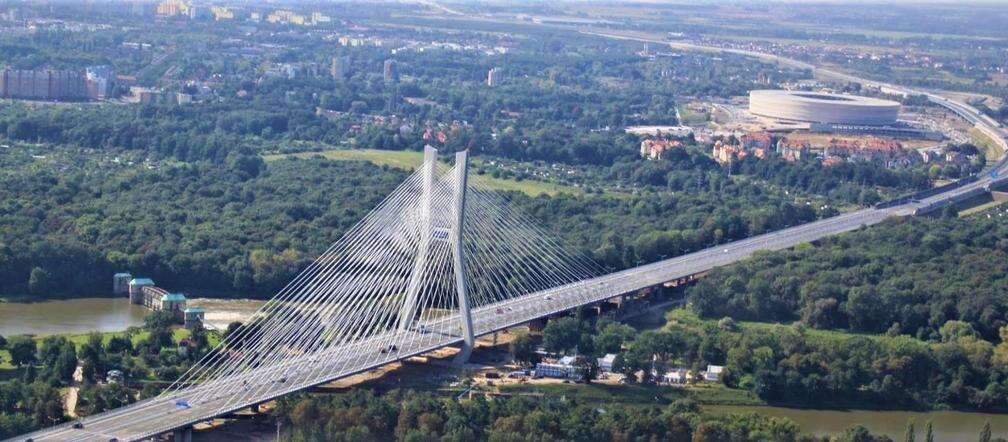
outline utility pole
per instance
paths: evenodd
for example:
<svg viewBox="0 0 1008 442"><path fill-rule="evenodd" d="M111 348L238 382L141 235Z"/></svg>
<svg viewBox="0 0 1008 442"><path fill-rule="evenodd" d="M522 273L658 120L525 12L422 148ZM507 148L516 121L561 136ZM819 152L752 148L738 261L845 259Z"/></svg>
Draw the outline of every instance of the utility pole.
<svg viewBox="0 0 1008 442"><path fill-rule="evenodd" d="M469 305L467 283L465 274L466 264L463 252L463 229L465 221L465 206L467 179L468 150L456 153L455 160L456 179L455 200L455 222L452 228L452 241L455 278L459 308L460 320L463 342L461 350L455 357L454 362L459 365L467 362L474 345L474 339L472 321Z"/></svg>

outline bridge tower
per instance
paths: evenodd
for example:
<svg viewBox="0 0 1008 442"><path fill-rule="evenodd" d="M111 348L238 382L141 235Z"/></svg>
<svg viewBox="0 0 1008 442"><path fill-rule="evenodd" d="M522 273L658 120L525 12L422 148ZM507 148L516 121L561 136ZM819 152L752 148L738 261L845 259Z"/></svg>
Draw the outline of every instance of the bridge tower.
<svg viewBox="0 0 1008 442"><path fill-rule="evenodd" d="M466 263L463 248L463 229L465 222L465 208L468 162L468 151L459 151L455 156L456 183L454 208L455 220L453 224L451 237L453 253L455 279L463 341L463 345L460 352L455 356L454 363L459 364L465 363L471 354L474 344L474 337L471 313L469 305L468 286L465 269Z"/></svg>
<svg viewBox="0 0 1008 442"><path fill-rule="evenodd" d="M434 217L437 188L437 150L427 145L424 154L424 162L422 166L422 191L418 222L419 240L403 304L399 312L397 324L399 332L407 332L414 323L427 269L433 241L441 240L450 247L463 344L461 351L456 355L455 363L463 363L467 361L474 343L474 335L470 307L464 248L463 229L465 222L465 206L468 169L468 151L456 152L455 163L454 189L449 190L452 194L450 212L451 216L446 225L435 225Z"/></svg>
<svg viewBox="0 0 1008 442"><path fill-rule="evenodd" d="M418 296L422 286L423 276L426 270L428 256L430 249L433 232L433 202L436 183L437 149L427 145L424 151L422 186L421 208L419 216L419 244L411 272L404 303L400 311L398 322L398 331L403 332L408 330L416 314Z"/></svg>

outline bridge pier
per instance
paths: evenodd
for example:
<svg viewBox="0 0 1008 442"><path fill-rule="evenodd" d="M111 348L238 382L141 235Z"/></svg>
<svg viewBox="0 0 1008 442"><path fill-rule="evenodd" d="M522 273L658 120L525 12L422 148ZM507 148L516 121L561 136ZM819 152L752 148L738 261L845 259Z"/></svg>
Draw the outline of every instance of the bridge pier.
<svg viewBox="0 0 1008 442"><path fill-rule="evenodd" d="M611 298L607 301L617 306L617 308L621 307L625 303L626 297L624 294L622 294Z"/></svg>
<svg viewBox="0 0 1008 442"><path fill-rule="evenodd" d="M193 426L189 426L173 430L172 442L192 442L192 434Z"/></svg>
<svg viewBox="0 0 1008 442"><path fill-rule="evenodd" d="M452 242L454 265L454 272L463 343L461 350L454 359L454 364L463 364L468 361L475 343L468 296L468 282L466 278L466 265L463 247L463 228L465 221L465 200L467 180L468 151L460 151L455 154L455 166L457 172L455 198L455 214L456 218L452 231Z"/></svg>
<svg viewBox="0 0 1008 442"><path fill-rule="evenodd" d="M542 332L546 324L547 320L546 318L540 318L542 319L537 319L530 321L527 324L530 332Z"/></svg>

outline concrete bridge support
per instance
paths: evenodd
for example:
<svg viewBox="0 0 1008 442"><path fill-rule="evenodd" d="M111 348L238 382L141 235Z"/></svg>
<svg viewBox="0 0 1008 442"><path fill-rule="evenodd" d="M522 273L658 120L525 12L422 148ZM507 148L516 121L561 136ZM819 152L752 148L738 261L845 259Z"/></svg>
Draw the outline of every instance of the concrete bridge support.
<svg viewBox="0 0 1008 442"><path fill-rule="evenodd" d="M542 319L537 319L530 321L527 324L530 332L540 332L544 329L547 322L547 318L540 318Z"/></svg>
<svg viewBox="0 0 1008 442"><path fill-rule="evenodd" d="M465 221L465 200L467 181L467 168L468 162L467 151L456 152L455 161L457 174L456 179L455 204L455 213L456 219L451 233L454 263L454 271L463 341L462 349L454 359L454 363L463 364L467 362L475 344L472 321L468 296L468 283L465 272L466 266L463 250L463 228Z"/></svg>
<svg viewBox="0 0 1008 442"><path fill-rule="evenodd" d="M173 432L172 442L192 442L192 434L193 426L187 426L187 427L176 429Z"/></svg>

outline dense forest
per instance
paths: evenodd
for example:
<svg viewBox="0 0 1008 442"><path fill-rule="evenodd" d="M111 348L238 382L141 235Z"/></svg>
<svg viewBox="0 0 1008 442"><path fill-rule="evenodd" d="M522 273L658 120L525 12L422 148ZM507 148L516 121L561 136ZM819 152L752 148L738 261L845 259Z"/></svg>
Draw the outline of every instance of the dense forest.
<svg viewBox="0 0 1008 442"><path fill-rule="evenodd" d="M1002 210L962 219L933 219L919 218L895 220L859 232L822 239L816 247L804 246L791 250L761 254L752 259L716 270L689 291L689 299L699 313L708 317L730 316L742 320L783 321L800 320L812 328L848 328L857 332L907 334L926 340L940 339L940 328L949 321L964 321L981 338L996 341L1000 328L1008 324L1007 268L1008 234Z"/></svg>
<svg viewBox="0 0 1008 442"><path fill-rule="evenodd" d="M710 415L702 413L698 405L690 400L681 400L664 407L642 405L600 404L562 398L537 398L517 396L459 401L408 390L394 390L379 396L367 390L357 389L347 393L328 396L297 396L281 399L274 414L281 422L285 441L409 441L413 442L486 440L497 442L545 441L550 440L581 441L601 440L630 441L660 440L673 442L758 441L802 441L869 442L891 440L885 437L872 435L863 427L855 426L831 438L802 435L799 427L792 420L748 414Z"/></svg>
<svg viewBox="0 0 1008 442"><path fill-rule="evenodd" d="M405 172L360 162L332 161L320 158L288 159L265 163L257 157L232 154L221 166L210 163L151 162L129 165L126 161L94 160L113 155L69 150L48 150L49 157L41 161L21 150L0 155L7 168L0 175L0 200L6 209L0 219L9 228L0 233L0 289L3 293L39 296L81 296L108 292L110 274L123 269L146 275L172 290L192 289L221 295L270 296L348 229L405 177ZM781 193L734 180L713 170L692 172L673 188L687 192L670 192L667 187L628 193L585 193L532 197L516 193L508 196L553 231L611 269L621 269L832 214L834 210L809 208Z"/></svg>
<svg viewBox="0 0 1008 442"><path fill-rule="evenodd" d="M239 157L222 167L205 163L160 165L151 170L119 166L116 174L58 173L46 168L36 172L0 174L0 199L7 209L0 213L0 222L7 226L0 237L0 273L4 293L78 296L108 293L111 272L126 270L145 275L173 290L187 288L232 293L271 295L358 220L406 176L403 172L362 163L301 160L280 161L267 166L257 157Z"/></svg>
<svg viewBox="0 0 1008 442"><path fill-rule="evenodd" d="M749 390L770 402L806 406L824 406L866 408L905 408L931 409L952 408L1003 411L1008 397L1008 343L995 344L979 338L968 324L952 321L942 328L940 341L928 342L905 336L869 336L808 329L800 323L788 325L737 323L730 319L702 321L683 310L672 313L665 329L648 338L638 337L630 347L629 355L647 355L656 348L666 354L699 364L708 363L724 364L726 368L721 380L728 386ZM625 369L646 364L645 359L632 357ZM1008 336L1008 328L1002 326L1001 339Z"/></svg>

